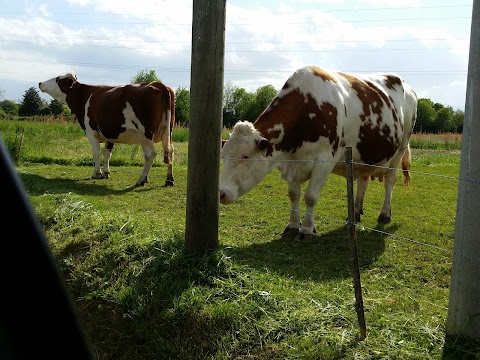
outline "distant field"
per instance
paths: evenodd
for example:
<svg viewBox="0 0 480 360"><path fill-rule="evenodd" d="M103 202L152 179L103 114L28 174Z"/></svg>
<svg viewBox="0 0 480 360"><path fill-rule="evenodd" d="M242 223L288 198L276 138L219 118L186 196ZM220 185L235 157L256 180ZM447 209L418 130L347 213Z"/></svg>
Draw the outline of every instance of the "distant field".
<svg viewBox="0 0 480 360"><path fill-rule="evenodd" d="M412 187L404 187L400 171L392 202L392 223L382 227L375 224L383 198L383 185L377 181L370 184L366 194L364 214L358 232L360 263L368 335L366 341L359 341L350 268L350 251L345 222L347 212L345 179L332 175L322 193L315 212L317 236L311 243L299 243L279 235L287 223L290 206L286 186L275 171L236 204L220 207L219 250L196 260L183 252L186 203L188 143L185 139L185 129L175 129L181 137L174 139L176 154L174 169L176 187L162 188L167 169L158 156L145 187L131 189L138 176L143 160L139 146L117 146L112 157L111 179L91 180L93 169L90 145L77 124L0 121L0 132L13 156L17 155L21 130L25 128L17 169L76 305L81 320L100 359L423 359L480 359L480 342L462 338L446 339L445 335L456 208L461 138L451 135L413 135Z"/></svg>
<svg viewBox="0 0 480 360"><path fill-rule="evenodd" d="M433 134L421 133L416 134L412 134L410 142L412 148L421 149L428 149L451 150L461 150L462 134L452 133Z"/></svg>

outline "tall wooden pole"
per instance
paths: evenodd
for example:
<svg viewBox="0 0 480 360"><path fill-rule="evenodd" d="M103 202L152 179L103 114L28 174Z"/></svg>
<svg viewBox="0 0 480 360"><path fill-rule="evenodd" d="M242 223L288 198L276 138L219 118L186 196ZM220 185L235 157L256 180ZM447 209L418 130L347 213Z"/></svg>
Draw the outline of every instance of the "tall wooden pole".
<svg viewBox="0 0 480 360"><path fill-rule="evenodd" d="M447 335L454 335L462 334L471 337L480 339L480 223L477 218L480 210L480 73L480 0L473 0L470 47L465 114L463 130L460 171L460 179L458 189L454 250L451 278L449 308L447 323Z"/></svg>
<svg viewBox="0 0 480 360"><path fill-rule="evenodd" d="M226 0L194 0L193 5L190 108L187 191L185 248L188 253L200 254L218 247L219 200L218 194L219 188L219 175L223 101Z"/></svg>

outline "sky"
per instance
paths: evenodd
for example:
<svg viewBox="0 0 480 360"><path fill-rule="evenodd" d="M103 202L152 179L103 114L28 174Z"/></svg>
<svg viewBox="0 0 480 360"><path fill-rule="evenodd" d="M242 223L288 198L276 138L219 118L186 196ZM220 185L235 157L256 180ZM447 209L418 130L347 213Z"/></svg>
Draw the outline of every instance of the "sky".
<svg viewBox="0 0 480 360"><path fill-rule="evenodd" d="M465 102L472 7L472 0L445 1L441 0L277 0L258 1L247 0L226 1L225 57L224 81L252 92L264 85L272 85L279 90L295 69L312 64L328 69L350 73L395 72L414 88L419 98L428 98L456 109L464 110ZM74 71L80 83L104 85L120 85L128 83L141 70L154 70L163 83L175 89L180 87L190 89L190 75L193 1L177 0L95 0L15 0L0 0L0 92L4 99L21 101L26 90L42 81ZM52 100L49 96L39 92L43 99Z"/></svg>

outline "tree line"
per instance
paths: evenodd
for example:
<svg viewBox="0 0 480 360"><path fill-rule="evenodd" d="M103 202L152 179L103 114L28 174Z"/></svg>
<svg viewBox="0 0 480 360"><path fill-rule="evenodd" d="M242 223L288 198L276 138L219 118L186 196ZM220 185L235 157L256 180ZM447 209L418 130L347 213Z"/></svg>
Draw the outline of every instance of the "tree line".
<svg viewBox="0 0 480 360"><path fill-rule="evenodd" d="M239 120L247 120L253 122L279 92L271 85L265 85L252 92L237 86L231 82L227 82L224 87L223 106L223 126L232 127ZM429 98L420 98L418 102L417 119L414 132L437 133L451 132L462 133L463 129L464 112L460 110L455 110L450 106L445 106L439 103L435 103ZM49 103L41 98L38 91L34 86L26 90L20 103L3 99L3 93L0 89L0 118L15 116L56 115L64 114L69 115L71 110L65 105L52 98ZM190 90L184 87L178 87L175 92L175 101L176 123L188 127L190 116ZM153 81L161 81L157 76L154 70L140 70L130 81L130 83L137 83Z"/></svg>

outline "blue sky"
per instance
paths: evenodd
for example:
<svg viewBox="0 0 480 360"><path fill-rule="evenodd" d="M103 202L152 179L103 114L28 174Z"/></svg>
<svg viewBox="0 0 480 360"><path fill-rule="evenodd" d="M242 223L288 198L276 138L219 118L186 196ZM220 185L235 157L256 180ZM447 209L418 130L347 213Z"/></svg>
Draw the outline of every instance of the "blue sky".
<svg viewBox="0 0 480 360"><path fill-rule="evenodd" d="M260 86L271 84L279 89L294 70L308 64L351 73L384 72L390 71L397 73L413 86L418 95L463 110L465 99L472 1L396 0L360 0L356 1L326 0L263 1L240 0L227 2L226 50L225 57L225 81L254 92ZM83 0L23 1L0 0L0 89L6 99L21 100L26 90L39 82L74 70L82 83L118 85L128 83L140 69L154 69L161 80L172 88L189 87L190 75L192 1L177 0L163 1ZM49 101L48 95L41 94Z"/></svg>

